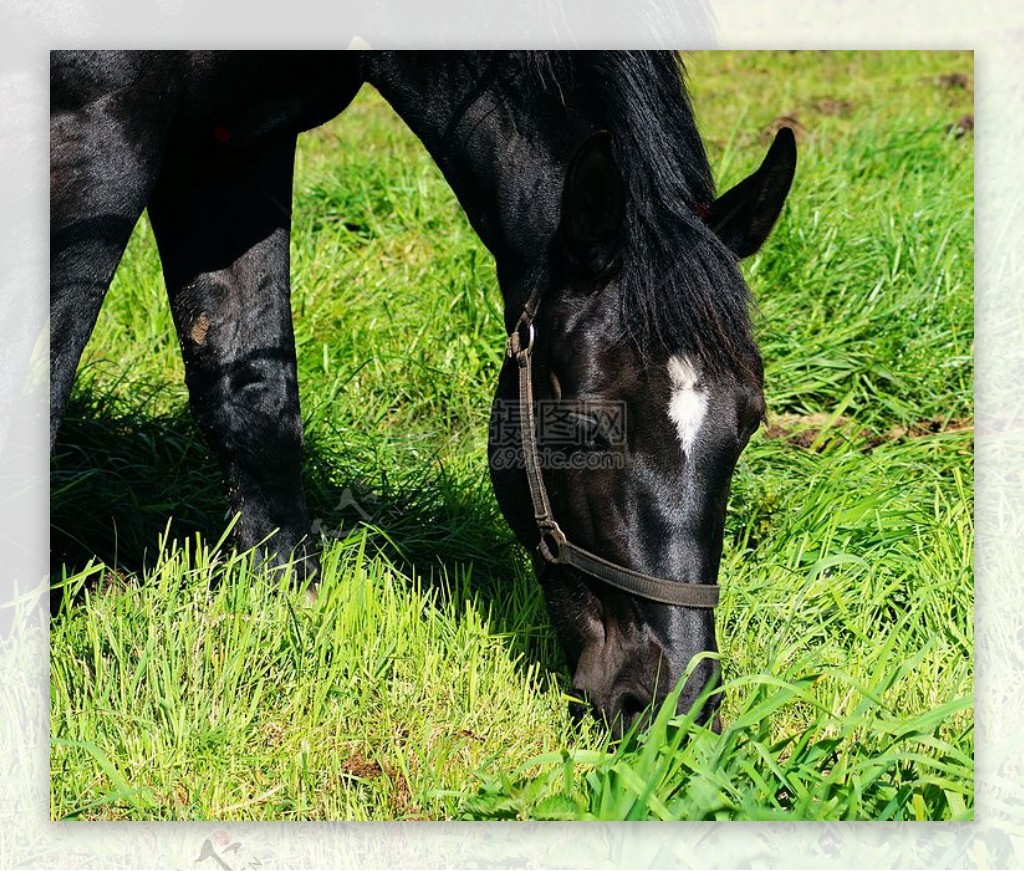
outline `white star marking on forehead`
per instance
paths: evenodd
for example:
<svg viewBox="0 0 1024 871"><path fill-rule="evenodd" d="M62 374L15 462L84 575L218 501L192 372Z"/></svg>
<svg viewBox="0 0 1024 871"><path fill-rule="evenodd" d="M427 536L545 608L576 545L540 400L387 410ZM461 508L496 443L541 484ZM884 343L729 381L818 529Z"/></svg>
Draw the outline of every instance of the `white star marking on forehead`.
<svg viewBox="0 0 1024 871"><path fill-rule="evenodd" d="M668 409L669 416L675 424L680 442L686 456L691 454L700 428L705 417L708 405L706 393L701 389L699 381L699 372L689 358L681 355L673 355L668 362L668 370L671 387L671 394Z"/></svg>

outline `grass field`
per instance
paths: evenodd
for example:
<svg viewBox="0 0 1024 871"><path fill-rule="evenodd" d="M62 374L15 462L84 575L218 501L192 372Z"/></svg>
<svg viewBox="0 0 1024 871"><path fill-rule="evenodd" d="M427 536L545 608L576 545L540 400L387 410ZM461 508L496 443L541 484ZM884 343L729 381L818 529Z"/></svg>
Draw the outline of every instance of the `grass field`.
<svg viewBox="0 0 1024 871"><path fill-rule="evenodd" d="M735 473L717 618L725 682L721 736L662 711L651 730L611 746L598 729L570 724L561 656L526 556L512 540L490 492L485 453L489 403L501 359L503 332L493 264L425 152L377 95L367 89L341 118L301 139L295 186L293 297L307 444L305 485L327 543L322 594L315 606L220 543L225 523L219 475L187 414L181 367L149 226L141 221L88 347L52 465L53 581L65 594L51 625L51 814L54 819L971 819L973 815L973 133L973 60L970 53L716 53L687 56L695 107L722 190L756 167L779 115L797 125L801 160L790 200L772 239L744 268L756 297L771 423L749 445Z"/></svg>

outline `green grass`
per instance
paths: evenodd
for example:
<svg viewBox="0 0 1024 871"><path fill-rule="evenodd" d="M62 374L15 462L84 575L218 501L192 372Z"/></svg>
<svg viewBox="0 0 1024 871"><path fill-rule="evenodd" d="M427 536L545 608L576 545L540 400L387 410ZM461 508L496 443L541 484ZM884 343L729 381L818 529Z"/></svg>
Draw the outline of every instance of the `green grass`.
<svg viewBox="0 0 1024 871"><path fill-rule="evenodd" d="M764 131L782 114L799 121L800 165L789 203L766 250L744 266L756 297L771 425L752 440L735 473L717 618L724 675L721 736L663 709L646 735L631 734L615 746L592 726L573 727L566 713L564 665L527 558L512 540L490 493L485 454L489 401L501 359L503 333L493 264L425 152L377 96L367 90L339 120L301 138L295 188L293 294L307 450L305 481L313 514L329 532L322 594L315 604L223 545L224 511L219 475L186 412L180 361L148 224L140 222L86 353L52 465L52 579L63 596L51 624L51 815L56 819L970 819L973 815L973 140L947 128L973 109L971 53L718 53L687 57L695 108L723 189L753 169L765 151ZM347 489L371 519L340 503Z"/></svg>

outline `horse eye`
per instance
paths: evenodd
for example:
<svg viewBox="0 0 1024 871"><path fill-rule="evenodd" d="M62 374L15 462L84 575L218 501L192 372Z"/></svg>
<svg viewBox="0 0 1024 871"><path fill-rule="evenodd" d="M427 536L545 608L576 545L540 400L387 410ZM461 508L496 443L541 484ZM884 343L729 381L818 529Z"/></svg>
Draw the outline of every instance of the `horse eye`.
<svg viewBox="0 0 1024 871"><path fill-rule="evenodd" d="M611 448L611 442L598 420L587 415L576 413L571 413L570 418L573 422L577 437L574 447L578 449L591 450L606 450Z"/></svg>
<svg viewBox="0 0 1024 871"><path fill-rule="evenodd" d="M750 440L757 432L761 427L762 423L766 423L764 417L758 417L748 424L742 433L742 440L744 444Z"/></svg>

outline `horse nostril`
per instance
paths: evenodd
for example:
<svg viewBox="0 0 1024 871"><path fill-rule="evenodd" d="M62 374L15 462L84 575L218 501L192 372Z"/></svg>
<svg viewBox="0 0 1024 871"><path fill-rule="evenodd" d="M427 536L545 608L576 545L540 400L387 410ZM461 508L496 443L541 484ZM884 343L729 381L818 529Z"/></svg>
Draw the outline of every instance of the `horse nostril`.
<svg viewBox="0 0 1024 871"><path fill-rule="evenodd" d="M571 718L577 725L590 715L620 738L639 717L645 715L651 705L652 697L647 691L635 686L617 688L606 701L593 697L590 693L577 687L572 688L572 697L569 702L568 707Z"/></svg>
<svg viewBox="0 0 1024 871"><path fill-rule="evenodd" d="M628 690L621 693L613 705L612 713L620 716L626 721L630 721L645 710L650 702L650 698L645 698L636 692Z"/></svg>
<svg viewBox="0 0 1024 871"><path fill-rule="evenodd" d="M637 720L645 715L651 703L651 696L642 690L631 688L620 691L613 699L607 709L602 712L603 718L617 737L622 737Z"/></svg>

